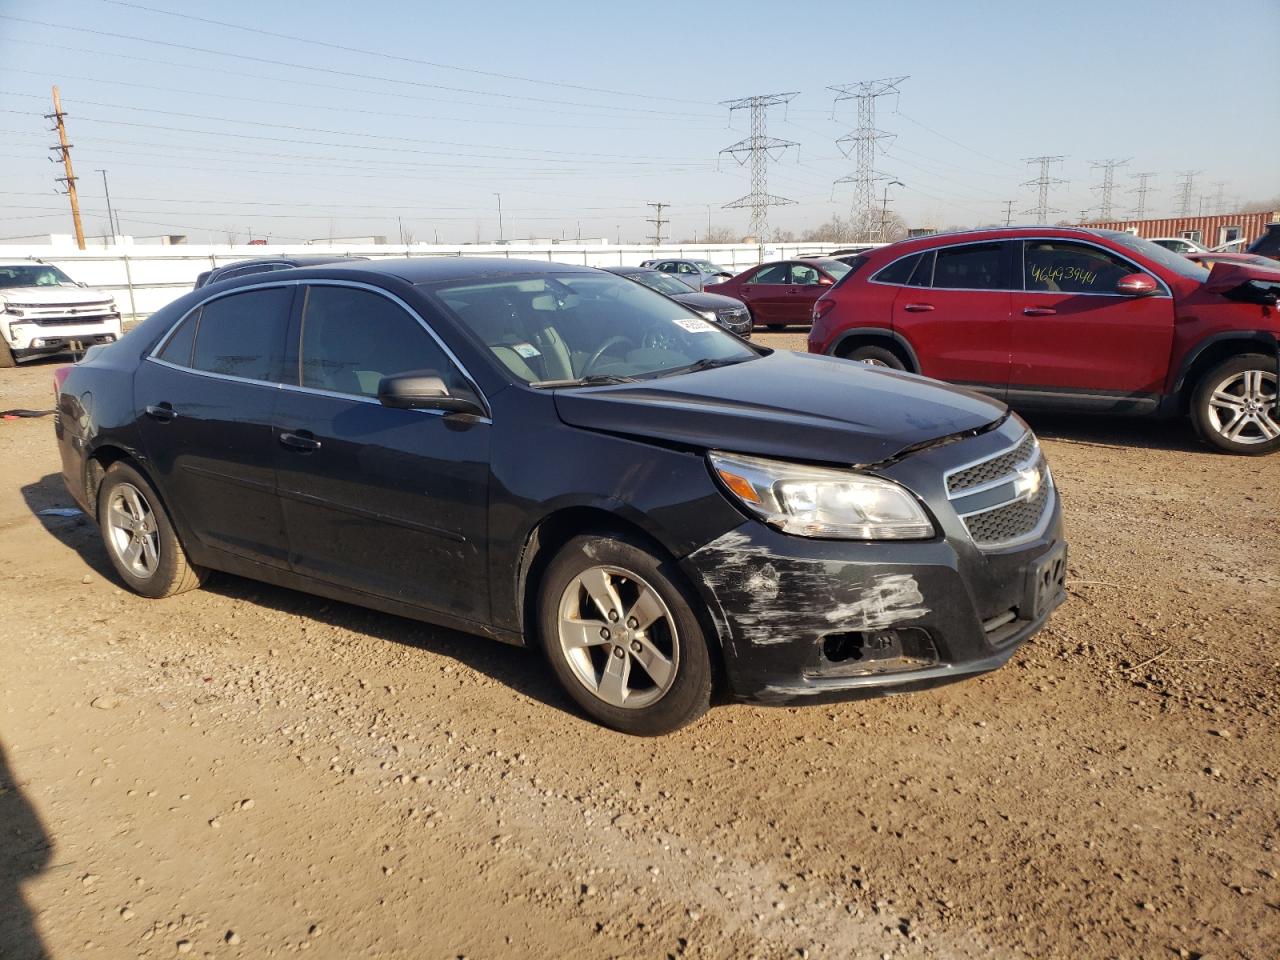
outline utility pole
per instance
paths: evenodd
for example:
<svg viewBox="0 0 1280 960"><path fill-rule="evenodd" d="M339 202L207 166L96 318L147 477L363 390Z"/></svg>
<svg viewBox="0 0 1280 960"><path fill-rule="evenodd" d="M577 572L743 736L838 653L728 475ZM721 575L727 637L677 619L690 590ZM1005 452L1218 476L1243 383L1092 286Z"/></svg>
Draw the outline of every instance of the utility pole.
<svg viewBox="0 0 1280 960"><path fill-rule="evenodd" d="M107 207L108 217L108 224L112 239L119 235L119 228L117 223L114 218L109 192L107 177L107 171L104 169L95 169L95 172L101 172L104 186L104 194Z"/></svg>
<svg viewBox="0 0 1280 960"><path fill-rule="evenodd" d="M875 169L876 142L893 136L877 129L875 125L875 101L880 97L899 93L898 86L909 77L903 76L831 86L826 88L836 94L833 104L833 115L838 104L844 100L856 100L858 105L858 125L856 131L838 139L836 143L847 158L853 153L856 161L855 174L837 179L835 183L853 183L855 187L851 211L853 220L862 227L862 239L867 242L875 242L883 238L882 220L875 217L874 183L879 179L888 179L887 175L878 176Z"/></svg>
<svg viewBox="0 0 1280 960"><path fill-rule="evenodd" d="M1138 196L1137 204L1134 214L1136 219L1144 219L1146 211L1146 201L1147 193L1153 189L1149 185L1149 181L1158 174L1151 172L1142 172L1131 175L1132 179L1138 179L1138 185L1128 192L1136 192Z"/></svg>
<svg viewBox="0 0 1280 960"><path fill-rule="evenodd" d="M645 205L655 208L656 212L655 218L648 218L646 222L653 223L655 226L653 242L655 246L660 246L662 242L662 227L670 221L662 217L662 211L671 205L664 202L652 202Z"/></svg>
<svg viewBox="0 0 1280 960"><path fill-rule="evenodd" d="M1114 185L1114 173L1115 169L1128 163L1131 158L1121 159L1110 159L1091 163L1092 168L1101 168L1103 172L1103 179L1101 184L1092 188L1100 192L1099 219L1107 222L1112 219L1113 213L1112 197Z"/></svg>
<svg viewBox="0 0 1280 960"><path fill-rule="evenodd" d="M878 232L880 239L883 240L886 231L887 217L887 208L889 188L894 185L905 186L901 181L893 180L885 185Z"/></svg>
<svg viewBox="0 0 1280 960"><path fill-rule="evenodd" d="M501 194L495 192L494 195L497 199L497 203L499 227L499 243L504 242L504 232L501 201Z"/></svg>
<svg viewBox="0 0 1280 960"><path fill-rule="evenodd" d="M1049 207L1048 196L1050 186L1068 182L1063 179L1050 177L1049 172L1051 164L1060 163L1064 160L1065 156L1039 156L1041 157L1025 158L1023 162L1030 164L1038 164L1040 169L1039 176L1022 184L1022 186L1036 186L1038 190L1038 199L1036 207L1024 212L1035 216L1038 224L1047 224L1049 214L1061 212L1061 210Z"/></svg>
<svg viewBox="0 0 1280 960"><path fill-rule="evenodd" d="M69 198L77 244L80 250L85 250L85 242L79 206L75 177L71 157L71 145L67 139L64 121L65 115L61 107L59 90L56 84L52 86L52 100L54 112L44 118L54 120L59 138L59 144L50 148L61 155L54 160L61 159L65 168L65 176L54 179L66 184L66 193Z"/></svg>
<svg viewBox="0 0 1280 960"><path fill-rule="evenodd" d="M1191 203L1195 177L1204 171L1198 170L1180 172L1178 176L1182 179L1178 186L1178 197L1174 215L1182 217L1191 216Z"/></svg>
<svg viewBox="0 0 1280 960"><path fill-rule="evenodd" d="M750 230L756 237L763 256L763 246L768 237L768 206L792 204L796 202L780 196L769 195L767 185L767 166L770 158L778 158L790 147L799 145L794 142L768 137L766 133L767 110L770 106L789 103L799 92L755 96L722 102L729 110L731 118L735 110L748 109L750 113L751 135L719 152L731 154L741 165L750 160L751 182L751 193L723 206L727 209L749 208L751 212Z"/></svg>
<svg viewBox="0 0 1280 960"><path fill-rule="evenodd" d="M1006 219L1005 226L1010 226L1012 221L1012 210L1013 204L1017 201L1013 200L1007 200L1003 202L1006 208L1005 213Z"/></svg>
<svg viewBox="0 0 1280 960"><path fill-rule="evenodd" d="M1079 222L1078 220L1079 225L1083 225L1087 222L1089 218L1088 216L1090 212L1088 208L1080 209Z"/></svg>

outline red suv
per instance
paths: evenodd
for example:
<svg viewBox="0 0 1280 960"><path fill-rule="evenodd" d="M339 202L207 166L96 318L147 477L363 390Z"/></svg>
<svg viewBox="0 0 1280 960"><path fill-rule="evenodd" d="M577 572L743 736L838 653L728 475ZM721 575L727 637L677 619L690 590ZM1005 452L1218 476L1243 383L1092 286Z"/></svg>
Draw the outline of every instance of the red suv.
<svg viewBox="0 0 1280 960"><path fill-rule="evenodd" d="M1177 254L1129 234L1113 231L1047 227L990 229L913 239L867 252L855 261L850 272L815 303L808 351L902 369L969 386L1023 409L1191 416L1203 439L1228 452L1262 454L1280 448L1280 402L1277 397L1280 363L1280 269L1220 262L1210 271Z"/></svg>

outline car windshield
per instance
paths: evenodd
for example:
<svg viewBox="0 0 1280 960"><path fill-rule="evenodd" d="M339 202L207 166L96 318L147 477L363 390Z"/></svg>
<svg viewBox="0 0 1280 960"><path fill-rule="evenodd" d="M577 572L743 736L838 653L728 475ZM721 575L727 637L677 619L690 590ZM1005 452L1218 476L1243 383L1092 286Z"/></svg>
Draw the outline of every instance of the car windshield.
<svg viewBox="0 0 1280 960"><path fill-rule="evenodd" d="M669 275L654 271L648 271L622 275L668 296L677 296L690 293L691 289L689 285Z"/></svg>
<svg viewBox="0 0 1280 960"><path fill-rule="evenodd" d="M704 260L697 260L692 262L703 272L714 274L720 273L729 274L733 274L730 270L712 262Z"/></svg>
<svg viewBox="0 0 1280 960"><path fill-rule="evenodd" d="M74 282L56 267L41 264L0 266L0 288L10 288L34 286L75 286Z"/></svg>
<svg viewBox="0 0 1280 960"><path fill-rule="evenodd" d="M480 282L453 282L435 287L433 291L468 330L517 378L535 386L567 386L641 379L755 359L759 353L676 302L636 282L602 272L597 274L575 273Z"/></svg>
<svg viewBox="0 0 1280 960"><path fill-rule="evenodd" d="M1103 234L1111 241L1189 279L1204 282L1208 276L1208 270L1184 256L1150 241L1122 231L1115 231Z"/></svg>

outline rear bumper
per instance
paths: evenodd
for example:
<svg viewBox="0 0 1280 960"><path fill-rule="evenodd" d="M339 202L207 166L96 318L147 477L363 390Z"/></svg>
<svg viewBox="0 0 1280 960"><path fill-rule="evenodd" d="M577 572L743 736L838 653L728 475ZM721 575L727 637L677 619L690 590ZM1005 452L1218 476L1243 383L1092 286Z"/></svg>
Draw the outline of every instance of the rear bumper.
<svg viewBox="0 0 1280 960"><path fill-rule="evenodd" d="M1055 502L1049 522L1037 541L986 559L969 545L955 549L949 541L874 543L810 540L789 536L751 521L686 557L686 571L701 590L720 631L728 683L735 699L778 704L848 700L926 689L996 669L1009 660L1020 645L1037 632L1065 597L1066 546L1062 539L1060 510Z"/></svg>

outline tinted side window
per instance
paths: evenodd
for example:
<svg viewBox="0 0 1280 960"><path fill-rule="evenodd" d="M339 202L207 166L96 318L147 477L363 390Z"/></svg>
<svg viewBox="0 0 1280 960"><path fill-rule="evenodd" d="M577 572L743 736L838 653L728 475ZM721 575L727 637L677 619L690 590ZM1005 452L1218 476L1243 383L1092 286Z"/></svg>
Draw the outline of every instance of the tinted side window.
<svg viewBox="0 0 1280 960"><path fill-rule="evenodd" d="M411 315L388 298L362 289L320 285L308 287L303 312L299 356L301 385L311 388L359 396L375 397L382 378L415 371L433 370L452 386L456 381L451 362L442 349Z"/></svg>
<svg viewBox="0 0 1280 960"><path fill-rule="evenodd" d="M192 368L208 372L266 381L278 379L293 288L277 287L229 295L208 302L201 309L192 362Z"/></svg>
<svg viewBox="0 0 1280 960"><path fill-rule="evenodd" d="M1114 293L1117 280L1135 271L1132 266L1108 252L1088 245L1068 241L1025 241L1023 262L1025 290L1029 291L1106 294Z"/></svg>
<svg viewBox="0 0 1280 960"><path fill-rule="evenodd" d="M908 285L916 287L931 287L933 280L933 275L936 255L935 251L931 250L923 253L920 257L908 281Z"/></svg>
<svg viewBox="0 0 1280 960"><path fill-rule="evenodd" d="M747 282L761 284L788 284L789 264L783 263L770 265L758 270Z"/></svg>
<svg viewBox="0 0 1280 960"><path fill-rule="evenodd" d="M933 273L933 287L938 288L975 289L1002 289L1002 245L998 243L988 244L976 244L942 248L936 251L936 261Z"/></svg>
<svg viewBox="0 0 1280 960"><path fill-rule="evenodd" d="M186 367L191 366L192 351L200 310L196 309L186 318L173 333L157 357L170 363Z"/></svg>
<svg viewBox="0 0 1280 960"><path fill-rule="evenodd" d="M877 273L873 279L878 282L890 284L906 284L910 278L913 271L921 258L921 254L915 254L897 260Z"/></svg>

